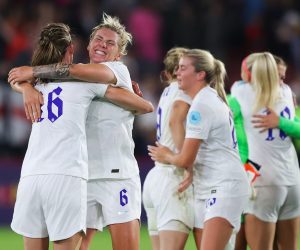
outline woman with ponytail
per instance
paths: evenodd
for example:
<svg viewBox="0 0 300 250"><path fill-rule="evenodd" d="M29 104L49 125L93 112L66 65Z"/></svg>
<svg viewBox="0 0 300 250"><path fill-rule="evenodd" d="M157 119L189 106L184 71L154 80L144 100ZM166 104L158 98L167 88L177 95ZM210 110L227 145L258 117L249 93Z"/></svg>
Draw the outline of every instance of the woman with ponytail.
<svg viewBox="0 0 300 250"><path fill-rule="evenodd" d="M277 243L280 249L286 249L297 250L297 237L299 229L297 222L300 215L300 176L297 157L294 147L289 136L299 136L299 129L292 129L289 124L296 128L294 120L295 114L295 109L293 99L293 95L290 89L287 85L280 82L277 65L272 54L265 52L256 54L249 69L250 75L250 84L236 84L231 91L232 97L238 105L243 121L243 125L246 133L248 151L245 158L254 162L260 166L259 176L253 184L256 191L245 210L246 217L245 222L245 226L247 242L251 249L259 250L264 249L269 250L273 249L273 242L276 230ZM275 113L280 117L279 129L276 127L257 126L257 119L264 119L270 112ZM232 109L236 112L237 108Z"/></svg>
<svg viewBox="0 0 300 250"><path fill-rule="evenodd" d="M194 165L194 175L195 217L194 234L196 238L197 249L214 250L225 249L232 233L238 231L240 226L240 216L246 204L249 193L249 187L246 175L238 154L237 145L231 112L226 102L224 87L224 79L226 72L223 63L213 57L207 50L193 49L188 51L180 58L177 78L180 88L193 99L192 104L187 117L186 134L182 149L179 153L174 152L158 143L157 146L149 146L149 154L154 160L184 168L188 168Z"/></svg>

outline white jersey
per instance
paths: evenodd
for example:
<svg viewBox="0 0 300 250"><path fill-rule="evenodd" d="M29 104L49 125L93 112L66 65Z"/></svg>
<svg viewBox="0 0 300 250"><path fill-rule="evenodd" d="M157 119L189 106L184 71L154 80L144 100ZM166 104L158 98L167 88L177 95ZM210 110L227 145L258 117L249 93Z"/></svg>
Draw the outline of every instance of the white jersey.
<svg viewBox="0 0 300 250"><path fill-rule="evenodd" d="M138 166L134 154L134 143L132 137L132 132L134 117L133 113L118 106L103 100L100 101L94 100L90 106L88 114L86 129L87 131L87 140L89 156L89 179L101 179L105 178L116 179L125 179L130 178L139 174ZM131 79L127 68L123 63L118 61L119 62L108 62L102 63L109 67L114 73L117 79L116 86L125 88L133 92L132 88Z"/></svg>
<svg viewBox="0 0 300 250"><path fill-rule="evenodd" d="M27 151L22 166L21 177L32 175L55 174L68 175L87 179L88 175L88 160L86 139L85 126L88 108L92 100L95 96L104 97L108 85L74 82L63 82L61 83L56 83L40 84L36 85L36 89L42 93L44 98L44 104L41 109L42 113L41 117L37 123L33 123Z"/></svg>
<svg viewBox="0 0 300 250"><path fill-rule="evenodd" d="M252 85L250 84L241 84L232 89L232 95L236 98L240 105L244 121L244 126L247 136L249 152L249 159L261 165L260 173L261 175L255 182L255 186L284 185L295 185L300 178L298 161L296 152L290 137L286 136L282 131L276 128L267 130L265 133L259 133L260 129L254 128L252 121L251 123L256 95ZM277 114L289 119L293 120L295 115L295 111L291 89L285 84L281 84L280 91L280 98L275 105L274 109ZM264 108L257 113L266 114L266 109Z"/></svg>
<svg viewBox="0 0 300 250"><path fill-rule="evenodd" d="M177 151L176 147L173 140L169 125L170 116L173 104L177 100L181 100L187 104L191 105L192 99L181 90L178 87L178 82L172 82L169 86L165 88L162 94L158 105L157 112L157 140L163 145L169 148L173 151ZM158 162L154 162L156 166L166 165Z"/></svg>
<svg viewBox="0 0 300 250"><path fill-rule="evenodd" d="M202 143L197 154L197 158L194 164L195 170L194 178L195 194L198 193L199 197L205 198L212 193L219 191L215 195L217 196L225 193L233 197L248 193L248 183L247 178L238 153L233 121L229 107L225 104L217 94L215 90L206 85L195 97L187 117L186 138L202 139ZM234 193L227 193L232 182L240 181L247 184L247 185L241 185L241 190Z"/></svg>

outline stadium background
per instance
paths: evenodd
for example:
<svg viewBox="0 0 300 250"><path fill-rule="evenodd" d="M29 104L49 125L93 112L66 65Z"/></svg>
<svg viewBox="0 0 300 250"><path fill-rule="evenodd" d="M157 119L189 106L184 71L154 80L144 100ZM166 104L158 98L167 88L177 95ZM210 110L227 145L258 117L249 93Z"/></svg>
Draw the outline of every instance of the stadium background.
<svg viewBox="0 0 300 250"><path fill-rule="evenodd" d="M240 62L249 53L257 51L269 51L284 58L288 62L287 81L300 99L300 1L294 0L115 0L54 0L50 1L24 0L0 0L0 229L0 249L5 237L9 245L3 249L11 250L20 249L21 245L13 246L22 240L17 236L12 236L8 228L11 219L21 164L26 148L31 125L25 118L21 96L11 91L7 82L7 72L13 67L30 63L30 57L38 34L41 27L50 22L65 22L70 26L74 35L75 47L75 62L88 62L88 55L86 49L91 29L100 21L103 12L118 16L132 34L134 38L134 42L124 60L128 66L133 80L138 81L146 99L151 100L156 107L163 86L159 80L159 74L162 68L162 59L166 51L174 46L182 46L207 49L224 62L227 69L226 89L229 90L232 83L240 78ZM136 155L140 168L142 183L149 170L153 165L147 154L146 145L155 142L155 134L156 120L155 113L137 117L134 130L134 138L136 145ZM149 241L143 228L141 249L148 249ZM145 222L145 216L143 211L142 222Z"/></svg>

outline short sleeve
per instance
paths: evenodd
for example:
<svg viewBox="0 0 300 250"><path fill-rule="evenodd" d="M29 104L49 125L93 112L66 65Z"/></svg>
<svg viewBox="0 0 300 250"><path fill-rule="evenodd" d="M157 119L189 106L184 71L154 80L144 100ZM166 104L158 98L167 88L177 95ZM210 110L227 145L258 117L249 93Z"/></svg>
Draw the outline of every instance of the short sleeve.
<svg viewBox="0 0 300 250"><path fill-rule="evenodd" d="M204 140L208 138L209 133L211 129L212 124L214 120L214 113L211 109L210 107L203 103L193 103L188 113L187 117L186 134L186 138L204 139L202 140Z"/></svg>
<svg viewBox="0 0 300 250"><path fill-rule="evenodd" d="M182 101L186 103L191 106L192 102L192 101L191 97L186 94L181 90L180 90L174 101Z"/></svg>
<svg viewBox="0 0 300 250"><path fill-rule="evenodd" d="M114 86L128 89L132 91L133 91L132 86L130 75L127 67L122 62L118 61L113 61L115 62L104 62L100 64L103 64L110 68L113 72L117 80L116 84Z"/></svg>
<svg viewBox="0 0 300 250"><path fill-rule="evenodd" d="M94 88L95 90L96 96L102 98L104 97L106 92L109 85L107 84L95 84Z"/></svg>

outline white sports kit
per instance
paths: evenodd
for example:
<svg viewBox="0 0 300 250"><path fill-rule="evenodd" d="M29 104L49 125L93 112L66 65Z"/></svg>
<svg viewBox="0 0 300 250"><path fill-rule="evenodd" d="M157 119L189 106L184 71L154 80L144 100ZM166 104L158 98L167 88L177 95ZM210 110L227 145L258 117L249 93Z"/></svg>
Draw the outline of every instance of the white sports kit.
<svg viewBox="0 0 300 250"><path fill-rule="evenodd" d="M188 233L193 227L194 222L193 211L193 191L192 186L182 193L178 193L177 189L178 189L180 183L183 179L183 169L180 169L174 166L155 162L155 167L150 170L144 183L143 190L143 203L147 214L148 228L150 235L155 235L162 230L174 230ZM177 82L172 82L163 92L160 99L157 112L157 140L163 145L169 147L173 152L177 150L173 140L169 125L171 110L174 102L178 100L182 101L190 105L192 100L180 90L179 90ZM172 223L176 221L181 223Z"/></svg>
<svg viewBox="0 0 300 250"><path fill-rule="evenodd" d="M86 127L89 158L88 160L89 168L88 195L88 199L87 228L94 228L100 230L107 225L115 223L122 223L131 221L135 219L140 219L141 209L141 188L138 165L134 155L134 142L132 138L132 132L134 116L131 112L102 99L100 100L94 100L91 104L88 114ZM117 80L116 86L128 89L133 92L129 73L127 67L119 61L101 63L109 67L114 73ZM107 190L104 193L103 189Z"/></svg>
<svg viewBox="0 0 300 250"><path fill-rule="evenodd" d="M254 184L257 194L257 198L250 201L245 212L256 215L261 220L274 223L278 220L292 219L300 215L300 174L297 156L292 140L282 131L276 128L270 129L263 133L258 132L261 131L253 127L252 121L253 108L256 96L253 86L250 84L238 84L232 90L232 94L239 102L244 119L244 125L248 140L249 154L249 159L257 163L261 166L260 172L261 176L258 177ZM293 120L295 116L295 108L294 106L292 92L289 86L285 84L280 84L280 97L273 109L277 114L289 119ZM260 114L267 114L267 109L265 108L257 112Z"/></svg>
<svg viewBox="0 0 300 250"><path fill-rule="evenodd" d="M41 117L38 122L33 124L27 151L23 162L20 181L17 193L17 197L11 226L14 231L27 237L38 238L49 237L51 241L65 239L86 228L86 181L88 177L88 159L85 128L85 124L89 105L94 97L104 97L108 85L73 82L60 82L58 83L39 84L35 87L43 94L44 100Z"/></svg>
<svg viewBox="0 0 300 250"><path fill-rule="evenodd" d="M198 92L193 101L187 117L186 138L202 139L194 166L195 171L194 178L195 212L195 227L202 228L205 221L214 217L222 217L228 220L234 228L234 231L238 231L240 226L240 217L246 204L249 193L249 184L237 150L237 145L231 112L229 108L221 99L217 94L215 90L208 86L206 86Z"/></svg>

